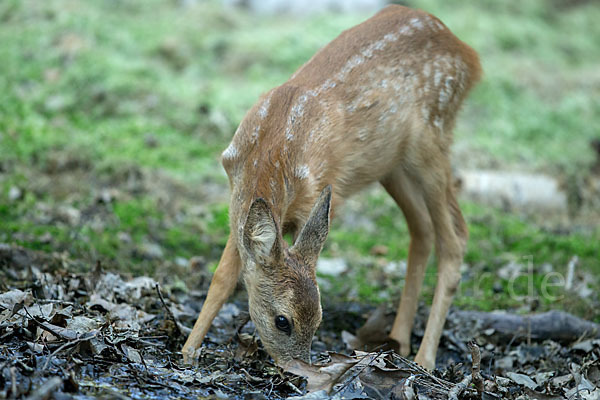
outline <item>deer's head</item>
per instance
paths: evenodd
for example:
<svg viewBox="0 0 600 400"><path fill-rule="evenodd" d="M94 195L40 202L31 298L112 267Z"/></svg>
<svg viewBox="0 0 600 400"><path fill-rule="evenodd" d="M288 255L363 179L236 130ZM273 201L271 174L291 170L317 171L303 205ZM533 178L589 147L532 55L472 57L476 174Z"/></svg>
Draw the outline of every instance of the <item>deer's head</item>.
<svg viewBox="0 0 600 400"><path fill-rule="evenodd" d="M246 257L242 256L247 272L244 277L249 297L249 311L265 348L278 364L282 364L295 358L310 362L310 349L312 338L320 323L322 314L319 291L316 280L316 263L329 230L329 218L331 198L331 187L327 185L313 207L306 224L302 228L293 246L289 247L284 240L267 203L262 199L257 199L252 203L243 231L242 241Z"/></svg>

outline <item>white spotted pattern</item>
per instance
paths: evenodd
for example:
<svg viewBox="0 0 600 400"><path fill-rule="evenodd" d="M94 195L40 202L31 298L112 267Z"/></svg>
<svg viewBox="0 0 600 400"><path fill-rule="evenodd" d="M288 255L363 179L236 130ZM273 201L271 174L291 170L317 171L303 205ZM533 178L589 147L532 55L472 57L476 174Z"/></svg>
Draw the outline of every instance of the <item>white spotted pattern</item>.
<svg viewBox="0 0 600 400"><path fill-rule="evenodd" d="M260 125L259 125L255 127L251 136L251 141L254 145L255 144L258 142L259 137Z"/></svg>
<svg viewBox="0 0 600 400"><path fill-rule="evenodd" d="M409 22L412 27L418 30L420 30L424 28L424 24L423 23L420 19L415 17L410 20L410 22Z"/></svg>
<svg viewBox="0 0 600 400"><path fill-rule="evenodd" d="M439 105L440 109L445 109L449 102L450 98L452 94L452 88L454 80L451 76L447 76L445 80L444 86L440 89L438 102L439 100Z"/></svg>
<svg viewBox="0 0 600 400"><path fill-rule="evenodd" d="M222 158L228 160L233 159L238 156L238 151L234 144L233 145L233 141L224 151L222 154Z"/></svg>
<svg viewBox="0 0 600 400"><path fill-rule="evenodd" d="M309 177L310 173L310 171L308 165L304 164L303 165L297 166L295 170L295 174L297 178L302 179L306 179Z"/></svg>
<svg viewBox="0 0 600 400"><path fill-rule="evenodd" d="M265 99L259 109L258 113L260 118L264 120L267 117L271 99L271 93L269 93L268 97Z"/></svg>
<svg viewBox="0 0 600 400"><path fill-rule="evenodd" d="M293 128L295 124L304 114L304 107L309 97L316 97L323 92L335 87L338 82L344 82L348 75L353 69L362 64L368 59L372 58L375 52L384 50L388 44L397 41L400 35L409 35L413 34L413 29L420 30L425 27L422 21L418 18L412 18L407 25L403 25L397 32L391 32L384 35L382 39L376 41L361 50L359 54L352 56L340 70L335 75L335 79L328 79L315 90L310 90L300 96L292 107L286 126L285 135L287 140L290 141L294 139ZM381 88L388 88L388 80L382 80L380 84ZM269 97L263 104L259 113L262 116L261 112L266 103L268 106ZM302 70L300 69L292 77L292 79ZM431 69L431 66L426 67ZM402 67L399 71L402 72ZM431 73L428 70L427 74Z"/></svg>

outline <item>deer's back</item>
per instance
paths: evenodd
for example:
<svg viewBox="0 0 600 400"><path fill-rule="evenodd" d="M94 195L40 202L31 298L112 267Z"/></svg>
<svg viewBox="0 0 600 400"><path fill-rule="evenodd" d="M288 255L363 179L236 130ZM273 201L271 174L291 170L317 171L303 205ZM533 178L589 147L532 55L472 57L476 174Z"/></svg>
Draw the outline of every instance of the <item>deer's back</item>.
<svg viewBox="0 0 600 400"><path fill-rule="evenodd" d="M389 6L368 20L346 31L318 52L285 83L264 95L248 113L240 125L230 147L224 154L223 161L234 187L236 182L253 182L257 192L268 192L274 176L282 174L290 188L308 187L312 190L333 183L336 195L343 197L380 178L394 166L432 148L447 151L456 114L466 94L480 76L480 66L476 53L456 37L435 17L422 11L396 6Z"/></svg>

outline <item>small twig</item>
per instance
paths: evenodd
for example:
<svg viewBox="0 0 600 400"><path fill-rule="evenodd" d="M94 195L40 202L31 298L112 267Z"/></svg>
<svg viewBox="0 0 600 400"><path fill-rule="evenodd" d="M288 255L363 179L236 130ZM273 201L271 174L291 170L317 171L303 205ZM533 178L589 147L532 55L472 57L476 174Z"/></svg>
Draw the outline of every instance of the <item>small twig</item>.
<svg viewBox="0 0 600 400"><path fill-rule="evenodd" d="M144 368L146 373L148 373L148 368L143 356L143 354L140 350L139 355L140 353L140 359Z"/></svg>
<svg viewBox="0 0 600 400"><path fill-rule="evenodd" d="M472 375L466 375L465 377L448 392L448 400L458 400L458 396L469 386L472 380Z"/></svg>
<svg viewBox="0 0 600 400"><path fill-rule="evenodd" d="M520 335L521 333L520 331L516 331L509 342L508 343L505 352L506 353L508 354L510 351L511 347L515 341Z"/></svg>
<svg viewBox="0 0 600 400"><path fill-rule="evenodd" d="M471 352L472 360L472 381L478 393L479 398L481 398L484 390L484 382L480 372L481 355L479 347L474 341L470 341L467 346Z"/></svg>
<svg viewBox="0 0 600 400"><path fill-rule="evenodd" d="M579 389L581 388L577 387L576 392L568 398L570 399L574 398L575 395L577 400L581 399L580 392L586 391L591 393L591 389L587 388Z"/></svg>
<svg viewBox="0 0 600 400"><path fill-rule="evenodd" d="M415 375L420 375L425 376L429 378L441 386L446 390L450 389L453 385L452 383L437 377L412 360L407 359L395 353L392 353L392 356L396 359L407 365L412 370L411 372L416 371ZM419 382L419 384L423 384L425 382Z"/></svg>
<svg viewBox="0 0 600 400"><path fill-rule="evenodd" d="M76 306L77 304L73 302L69 301L54 299L36 299L36 302L40 304L58 304L70 306Z"/></svg>
<svg viewBox="0 0 600 400"><path fill-rule="evenodd" d="M154 347L163 347L164 345L164 343L157 343L151 342L144 340L138 340L138 338L131 338L131 340L137 343L145 346ZM162 352L165 353L169 351L165 349L165 350Z"/></svg>
<svg viewBox="0 0 600 400"><path fill-rule="evenodd" d="M285 381L285 384L292 390L297 393L301 395L303 394L303 392L291 382L288 380L289 381Z"/></svg>
<svg viewBox="0 0 600 400"><path fill-rule="evenodd" d="M146 339L150 340L155 339L153 340L166 339L170 336L164 335L155 335L153 336L140 336L135 339L146 340Z"/></svg>
<svg viewBox="0 0 600 400"><path fill-rule="evenodd" d="M67 342L62 345L49 355L47 359L42 368L41 372L45 371L49 364L53 356L54 356L65 349L69 347L75 346L83 341L85 341L91 339L97 335L95 334L91 335L93 336L88 336L81 338L79 338L69 342Z"/></svg>
<svg viewBox="0 0 600 400"><path fill-rule="evenodd" d="M178 334L182 336L182 333L178 323L173 314L167 305L163 297L162 293L160 289L160 285L157 283L155 286L157 292L159 296L161 302L168 316L168 318L172 320L175 325Z"/></svg>
<svg viewBox="0 0 600 400"><path fill-rule="evenodd" d="M349 379L346 379L344 383L332 393L331 394L332 397L344 390L347 386L359 376L365 369L369 367L381 356L382 352L380 351L377 355L370 360L370 362L365 365ZM356 365L357 366L359 366L361 362L367 358L367 356L371 355L373 353L367 353L360 359Z"/></svg>
<svg viewBox="0 0 600 400"><path fill-rule="evenodd" d="M492 361L493 363L495 356L495 354L492 350L491 352L491 356L488 364L487 373L488 376L493 378L492 371Z"/></svg>

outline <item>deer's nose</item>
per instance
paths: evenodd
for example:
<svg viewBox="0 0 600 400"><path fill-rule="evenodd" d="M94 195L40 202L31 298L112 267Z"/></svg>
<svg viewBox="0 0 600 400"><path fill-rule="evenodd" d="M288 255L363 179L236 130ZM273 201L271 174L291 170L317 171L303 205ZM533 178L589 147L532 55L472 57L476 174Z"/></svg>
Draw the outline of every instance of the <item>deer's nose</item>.
<svg viewBox="0 0 600 400"><path fill-rule="evenodd" d="M310 350L310 346L308 349L299 353L292 358L294 358L299 359L309 364L311 364Z"/></svg>

